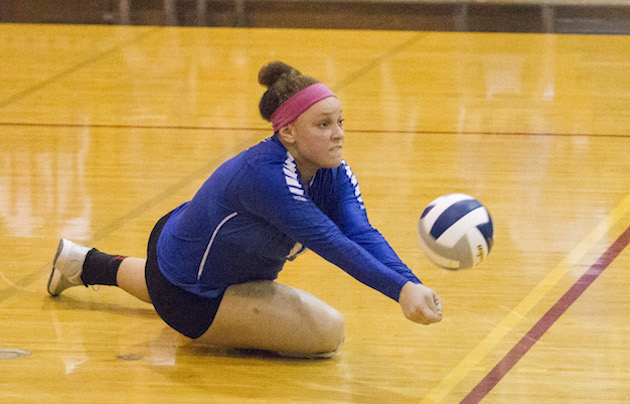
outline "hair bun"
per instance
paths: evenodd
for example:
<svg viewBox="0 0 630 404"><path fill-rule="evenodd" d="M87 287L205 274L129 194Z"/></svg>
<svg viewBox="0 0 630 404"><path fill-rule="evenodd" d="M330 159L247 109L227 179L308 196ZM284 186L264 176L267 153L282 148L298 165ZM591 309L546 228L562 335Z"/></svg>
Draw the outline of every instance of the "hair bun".
<svg viewBox="0 0 630 404"><path fill-rule="evenodd" d="M305 88L318 82L315 78L308 76L302 75L300 71L280 61L274 61L261 68L258 75L258 82L262 85L267 87L267 89L261 98L259 104L259 108L262 118L271 122L271 117L278 107L289 98Z"/></svg>
<svg viewBox="0 0 630 404"><path fill-rule="evenodd" d="M268 64L260 69L258 77L258 82L262 85L268 88L278 81L283 75L291 74L292 75L297 75L301 74L298 70L284 63L279 61L275 61Z"/></svg>

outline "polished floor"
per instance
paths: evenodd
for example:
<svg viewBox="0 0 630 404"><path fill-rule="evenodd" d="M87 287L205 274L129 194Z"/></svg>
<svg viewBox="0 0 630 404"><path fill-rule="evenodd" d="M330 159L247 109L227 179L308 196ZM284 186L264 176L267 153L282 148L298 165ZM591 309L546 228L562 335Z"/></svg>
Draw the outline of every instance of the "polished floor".
<svg viewBox="0 0 630 404"><path fill-rule="evenodd" d="M362 403L456 402L512 403L622 403L630 401L630 248L630 81L630 36L581 35L154 27L0 24L0 255L0 401L4 403L157 403L181 402ZM260 66L278 58L331 85L343 103L347 130L344 156L359 179L369 217L418 276L444 298L445 321L426 327L406 321L396 304L309 252L287 266L278 280L309 291L337 308L346 319L346 343L340 353L328 361L287 360L259 353L213 350L182 339L162 323L150 307L115 288L74 288L54 299L44 289L59 236L115 253L143 256L149 231L159 216L191 197L206 177L224 160L272 134L256 110L263 89L255 82ZM416 223L424 207L436 196L461 191L479 198L491 212L495 225L495 246L486 262L466 271L447 271L430 265L417 244Z"/></svg>

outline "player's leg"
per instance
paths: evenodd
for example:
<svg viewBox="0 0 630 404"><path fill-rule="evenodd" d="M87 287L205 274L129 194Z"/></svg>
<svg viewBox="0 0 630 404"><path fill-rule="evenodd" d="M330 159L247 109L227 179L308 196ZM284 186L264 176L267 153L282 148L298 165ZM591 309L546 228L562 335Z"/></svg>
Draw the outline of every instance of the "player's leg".
<svg viewBox="0 0 630 404"><path fill-rule="evenodd" d="M198 340L208 344L237 348L258 349L278 352L282 355L296 357L330 357L340 349L344 341L344 322L341 314L323 301L304 291L272 281L259 281L230 286L226 291L211 326Z"/></svg>
<svg viewBox="0 0 630 404"><path fill-rule="evenodd" d="M145 279L145 271L146 259L131 257L127 257L121 262L117 275L117 283L120 288L139 299L148 303L151 303Z"/></svg>
<svg viewBox="0 0 630 404"><path fill-rule="evenodd" d="M199 334L195 330L189 331L201 336L199 340L205 343L229 347L268 350L295 357L330 357L341 348L344 338L343 316L332 307L307 292L271 281L259 281L230 286L226 291L214 316L214 321L210 320L215 310L204 311L206 307L213 308L213 303L203 305L195 318L188 318L193 311L176 303L175 314L170 319L182 324L193 324L201 317L207 318L198 324L203 327L204 321L213 321L208 329L202 328ZM151 302L145 277L145 259L108 255L97 250L77 245L67 240L61 240L53 263L53 267L48 284L48 292L55 297L69 287L94 284L107 285L116 285L141 300ZM151 255L153 285L157 281L154 291L160 296L162 290L176 290L178 294L184 294L190 298L190 294L173 286L160 274L155 257ZM167 298L154 303L171 305L180 300ZM205 299L193 296L194 301ZM180 328L169 322L175 329Z"/></svg>
<svg viewBox="0 0 630 404"><path fill-rule="evenodd" d="M53 262L53 266L47 287L50 294L56 296L69 287L84 285L108 285L117 286L143 301L150 302L145 280L145 259L106 254L94 249L78 245L62 238L59 245Z"/></svg>

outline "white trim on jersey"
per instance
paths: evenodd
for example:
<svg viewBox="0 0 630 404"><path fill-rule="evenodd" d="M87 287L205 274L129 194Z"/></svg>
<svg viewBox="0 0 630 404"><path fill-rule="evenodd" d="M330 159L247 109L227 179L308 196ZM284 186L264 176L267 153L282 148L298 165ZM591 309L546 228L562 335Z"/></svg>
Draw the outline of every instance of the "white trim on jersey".
<svg viewBox="0 0 630 404"><path fill-rule="evenodd" d="M293 198L300 201L304 201L308 200L304 196L305 192L302 185L298 179L297 167L294 159L292 155L287 150L287 158L283 165L283 171L285 175L285 180L289 190L293 194Z"/></svg>
<svg viewBox="0 0 630 404"><path fill-rule="evenodd" d="M210 249L218 232L223 225L229 220L239 214L237 212L233 212L222 220L215 229L210 240L208 245L204 253L201 263L199 267L197 278L198 280L200 279L204 269Z"/></svg>
<svg viewBox="0 0 630 404"><path fill-rule="evenodd" d="M346 160L342 160L342 165L344 166L345 172L351 183L354 188L354 193L357 200L361 205L361 209L365 209L365 208L361 193L357 178L356 177L349 166L345 161Z"/></svg>

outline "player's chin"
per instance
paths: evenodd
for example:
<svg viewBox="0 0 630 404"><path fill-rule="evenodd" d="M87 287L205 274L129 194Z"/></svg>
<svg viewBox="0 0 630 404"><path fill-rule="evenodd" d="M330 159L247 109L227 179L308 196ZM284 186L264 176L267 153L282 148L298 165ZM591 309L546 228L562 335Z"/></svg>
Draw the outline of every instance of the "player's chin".
<svg viewBox="0 0 630 404"><path fill-rule="evenodd" d="M338 167L341 163L342 159L341 150L341 148L337 148L332 151L330 156L328 160L327 168L334 168Z"/></svg>
<svg viewBox="0 0 630 404"><path fill-rule="evenodd" d="M330 164L328 164L327 163L326 168L336 168L340 166L341 164L342 159L340 157L339 159L331 160Z"/></svg>

